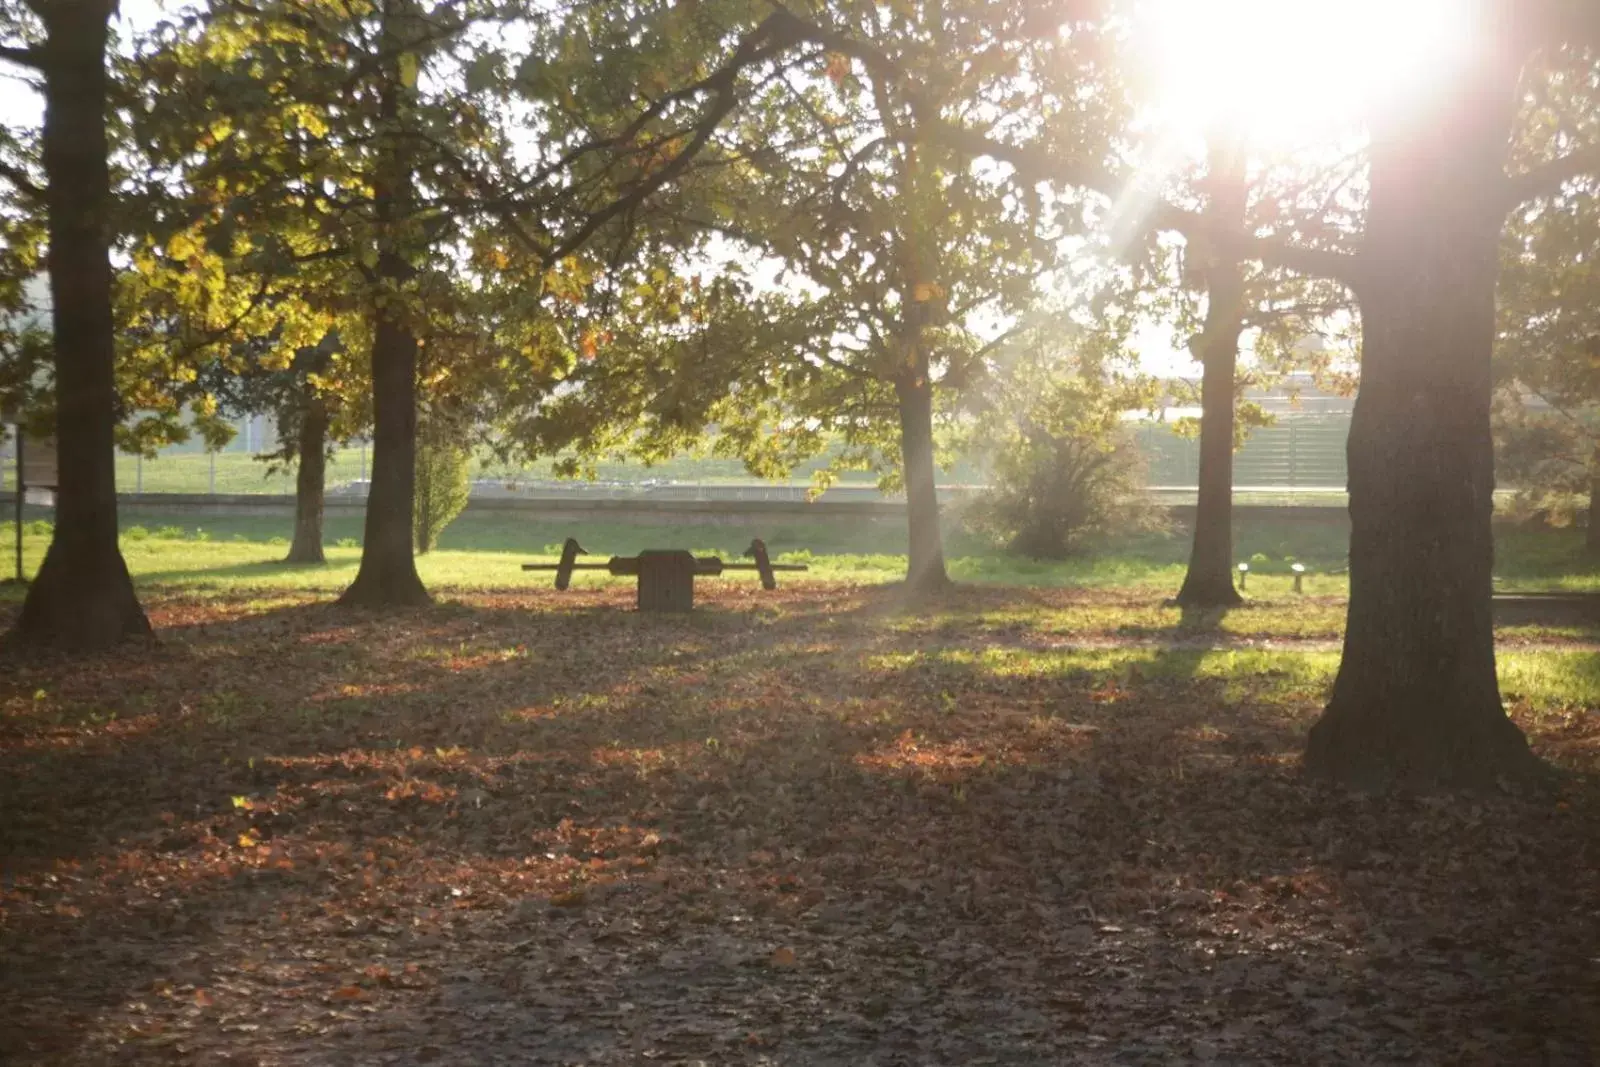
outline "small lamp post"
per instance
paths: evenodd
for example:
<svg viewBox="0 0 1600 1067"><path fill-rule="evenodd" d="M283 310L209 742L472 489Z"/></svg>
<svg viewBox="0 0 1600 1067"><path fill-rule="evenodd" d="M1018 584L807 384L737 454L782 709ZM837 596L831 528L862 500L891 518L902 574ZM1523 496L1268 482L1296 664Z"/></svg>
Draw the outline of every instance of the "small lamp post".
<svg viewBox="0 0 1600 1067"><path fill-rule="evenodd" d="M1242 591L1246 588L1249 569L1248 563L1242 562L1238 564L1238 569L1240 577L1239 583L1239 587Z"/></svg>
<svg viewBox="0 0 1600 1067"><path fill-rule="evenodd" d="M1302 580L1306 570L1304 565L1298 562L1290 566L1294 576L1293 587L1293 591L1297 594L1303 594Z"/></svg>

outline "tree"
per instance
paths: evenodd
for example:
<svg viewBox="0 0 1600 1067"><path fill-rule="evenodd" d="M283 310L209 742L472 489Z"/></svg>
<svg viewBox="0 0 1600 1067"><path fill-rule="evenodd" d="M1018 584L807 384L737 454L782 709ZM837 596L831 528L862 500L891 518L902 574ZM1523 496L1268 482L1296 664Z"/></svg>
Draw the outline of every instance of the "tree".
<svg viewBox="0 0 1600 1067"><path fill-rule="evenodd" d="M1515 486L1523 508L1566 513L1575 499L1588 509L1586 550L1600 558L1600 277L1595 266L1600 250L1600 180L1587 175L1513 211L1502 242L1498 297L1499 325L1494 360L1498 390L1494 422L1501 483ZM1512 151L1524 165L1538 165L1549 150L1539 142L1552 129L1580 142L1600 140L1600 70L1580 51L1546 57L1527 87L1520 136Z"/></svg>
<svg viewBox="0 0 1600 1067"><path fill-rule="evenodd" d="M1233 454L1254 428L1271 422L1258 405L1243 401L1245 388L1272 383L1294 367L1326 372L1333 350L1305 342L1324 337L1328 316L1348 313L1349 294L1338 282L1305 277L1254 262L1238 251L1243 238L1269 224L1280 225L1297 214L1296 205L1329 184L1338 189L1338 179L1320 181L1306 174L1303 163L1267 167L1251 161L1243 137L1216 132L1209 141L1198 228L1188 235L1185 270L1205 291L1205 310L1190 346L1203 368L1200 394L1198 495L1189 563L1175 602L1190 607L1229 607L1242 601L1235 587L1232 542ZM1248 370L1240 367L1241 344L1248 336L1254 360Z"/></svg>
<svg viewBox="0 0 1600 1067"><path fill-rule="evenodd" d="M194 224L184 246L219 252L229 278L259 278L263 304L304 310L292 322L299 333L337 329L348 351L370 374L374 452L361 567L341 601L358 605L415 605L429 600L414 567L412 531L419 366L432 363L434 380L488 385L536 407L524 380L553 384L545 361L562 362L565 354L528 341L549 332L529 325L584 289L586 246L632 230L647 199L676 178L735 104L744 74L783 50L766 21L740 33L725 16L748 5L716 2L702 10L653 0L627 12L580 2L539 7L398 0L353 9L330 0L277 0L248 7L217 0L201 16L172 31L152 60L163 99L182 103L186 122L153 124L161 159L184 172ZM469 361L471 374L456 373L431 354L454 351ZM513 118L537 136L516 138L508 132ZM625 259L625 241L617 241L610 261ZM315 341L283 337L285 350Z"/></svg>
<svg viewBox="0 0 1600 1067"><path fill-rule="evenodd" d="M1506 715L1498 693L1491 608L1493 457L1490 417L1496 286L1505 213L1598 162L1591 147L1577 147L1513 178L1505 173L1519 105L1518 83L1536 48L1562 44L1566 14L1557 4L1478 4L1475 46L1450 72L1448 83L1373 118L1369 206L1359 256L1357 292L1362 308L1363 377L1350 432L1351 592L1344 650L1329 706L1311 732L1305 756L1309 771L1360 784L1460 785L1527 776L1538 768L1522 734Z"/></svg>
<svg viewBox="0 0 1600 1067"><path fill-rule="evenodd" d="M107 648L129 636L148 634L150 628L119 550L113 449L116 420L116 366L110 254L113 203L107 131L109 82L107 52L114 3L109 0L31 0L27 15L9 6L0 8L0 33L17 42L0 45L0 59L35 73L46 105L39 153L44 179L42 188L10 167L13 186L44 208L47 224L58 458L57 521L50 547L25 600L15 633L24 641L80 650Z"/></svg>
<svg viewBox="0 0 1600 1067"><path fill-rule="evenodd" d="M271 468L293 468L296 477L294 529L285 563L314 564L324 563L323 522L327 458L332 443L348 441L359 429L357 401L366 389L365 379L342 381L339 373L349 368L338 335L330 332L318 345L297 350L287 366L279 366L277 337L270 336L237 343L200 367L191 385L215 402L219 411L234 417L272 416L278 436L277 448L257 455Z"/></svg>
<svg viewBox="0 0 1600 1067"><path fill-rule="evenodd" d="M1014 196L1004 177L979 174L966 156L922 136L918 129L947 111L961 112L1028 56L992 49L960 76L907 93L894 72L940 50L961 54L984 52L994 28L982 15L1016 15L1001 3L952 10L907 3L887 12L873 3L840 3L829 9L827 26L784 14L783 29L798 41L807 66L779 73L760 96L745 101L739 117L709 156L723 164L690 183L675 208L677 221L741 247L752 279L771 264L793 296L765 301L766 314L782 328L758 330L767 347L743 346L720 364L723 391L732 383L736 402L716 408L718 432L756 469L771 473L832 441L844 442L840 464L877 468L885 485L905 488L908 513L908 588L919 594L947 584L936 482L938 425L982 379L997 329L1032 303L1037 277L1054 262L1049 237L1055 211L1036 195ZM1021 92L998 98L997 115L1022 102Z"/></svg>
<svg viewBox="0 0 1600 1067"><path fill-rule="evenodd" d="M471 453L459 444L459 437L447 423L441 420L425 426L418 442L414 524L416 553L422 555L432 551L444 529L465 509L471 489Z"/></svg>

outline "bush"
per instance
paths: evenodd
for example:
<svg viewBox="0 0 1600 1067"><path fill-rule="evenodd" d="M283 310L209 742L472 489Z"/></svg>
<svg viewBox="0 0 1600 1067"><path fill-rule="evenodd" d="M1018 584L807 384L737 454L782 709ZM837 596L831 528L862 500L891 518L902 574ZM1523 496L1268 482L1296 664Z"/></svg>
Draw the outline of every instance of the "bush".
<svg viewBox="0 0 1600 1067"><path fill-rule="evenodd" d="M996 399L978 422L985 427L975 445L989 460L991 489L968 509L968 523L978 531L1004 543L1009 551L1035 559L1058 559L1080 552L1099 539L1160 526L1159 513L1145 493L1145 459L1126 428L1125 413L1148 404L1154 393L1147 379L1110 375L1099 364L1044 349L1020 357L1000 372Z"/></svg>
<svg viewBox="0 0 1600 1067"><path fill-rule="evenodd" d="M147 539L151 536L149 530L141 525L135 525L129 527L122 532L122 539L129 541L142 541Z"/></svg>
<svg viewBox="0 0 1600 1067"><path fill-rule="evenodd" d="M471 456L469 451L449 442L442 427L419 435L416 463L414 499L414 541L417 554L426 554L434 547L443 531L466 506L471 484L470 470Z"/></svg>

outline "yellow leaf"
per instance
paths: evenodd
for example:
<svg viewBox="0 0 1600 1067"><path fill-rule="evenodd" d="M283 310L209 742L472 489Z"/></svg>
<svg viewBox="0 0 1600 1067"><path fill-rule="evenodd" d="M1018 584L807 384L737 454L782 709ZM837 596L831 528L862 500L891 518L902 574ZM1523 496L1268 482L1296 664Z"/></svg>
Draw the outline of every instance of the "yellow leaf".
<svg viewBox="0 0 1600 1067"><path fill-rule="evenodd" d="M254 836L253 831L248 831L239 835L237 840L240 847L247 848L252 848L259 844L258 839Z"/></svg>

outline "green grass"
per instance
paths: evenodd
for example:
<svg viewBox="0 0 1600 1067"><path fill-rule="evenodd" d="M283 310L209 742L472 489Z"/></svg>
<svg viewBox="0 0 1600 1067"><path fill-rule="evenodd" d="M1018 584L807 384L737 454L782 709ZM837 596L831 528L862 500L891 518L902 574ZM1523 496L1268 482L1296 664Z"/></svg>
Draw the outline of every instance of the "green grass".
<svg viewBox="0 0 1600 1067"><path fill-rule="evenodd" d="M516 586L545 579L519 571L522 562L554 561L564 538L574 535L592 556L628 555L649 548L683 548L727 558L740 556L753 536L763 537L776 560L809 564L811 578L892 581L904 575L904 532L899 522L789 523L766 526L579 523L539 520L521 512L467 512L446 530L437 549L418 564L429 585L471 589ZM245 585L287 589L337 589L354 575L362 530L359 513L331 513L324 531L330 562L324 567L275 567L287 545L289 519L285 516L202 515L125 507L121 513L124 555L140 583L222 587ZM1149 594L1174 592L1182 580L1189 546L1183 532L1141 534L1069 561L1035 561L1008 555L952 524L945 536L951 576L965 582L1048 587L1122 588ZM1253 561L1247 592L1254 600L1277 601L1291 596L1290 562L1301 561L1310 569L1303 586L1307 597L1338 597L1346 594L1346 524L1336 515L1327 522L1247 520L1236 528L1236 556ZM1506 526L1499 530L1496 577L1502 590L1600 590L1600 566L1583 556L1579 531L1538 531ZM48 511L30 508L31 531L24 536L25 571L35 571L48 543ZM0 527L0 569L9 574L14 542L10 523ZM1173 626L1168 614L1126 618L1131 628ZM1248 625L1249 614L1239 614L1235 624ZM584 575L584 582L608 580Z"/></svg>

